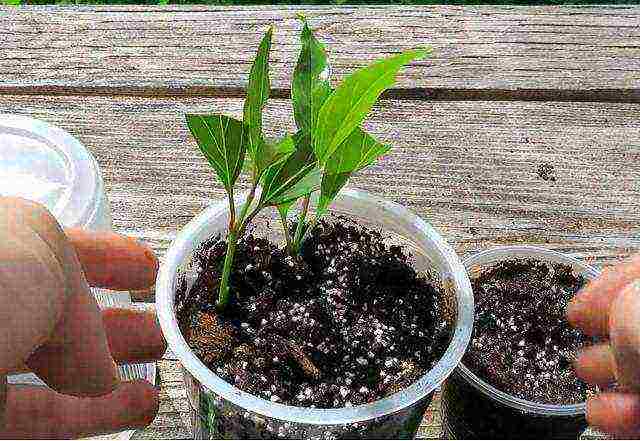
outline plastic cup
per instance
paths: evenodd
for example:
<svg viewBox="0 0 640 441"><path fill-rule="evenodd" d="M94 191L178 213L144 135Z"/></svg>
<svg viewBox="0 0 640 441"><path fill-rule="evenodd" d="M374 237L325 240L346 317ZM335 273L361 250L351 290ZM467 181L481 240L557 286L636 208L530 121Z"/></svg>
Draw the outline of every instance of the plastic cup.
<svg viewBox="0 0 640 441"><path fill-rule="evenodd" d="M74 137L67 132L46 122L20 115L0 114L0 196L17 196L38 202L46 206L60 224L66 227L80 227L94 231L112 231L112 219L98 163L86 148ZM123 380L144 379L154 383L156 368L154 363L120 365L119 372ZM113 306L126 307L132 304L129 292L121 292L92 288L93 293L101 307ZM9 376L8 383L29 384L44 384L39 378L31 373ZM120 438L131 436L132 430L120 434Z"/></svg>
<svg viewBox="0 0 640 441"><path fill-rule="evenodd" d="M416 382L402 391L368 404L348 408L320 409L289 406L268 401L245 392L226 382L205 366L192 351L179 330L174 303L176 287L183 275L189 273L193 252L204 241L213 236L226 233L229 214L227 201L220 202L210 207L196 217L181 230L167 252L156 283L156 296L158 316L169 345L183 366L187 388L187 396L192 409L193 432L197 438L226 439L313 438L317 439L366 438L410 438L414 436L425 411L435 391L460 361L470 338L473 315L473 301L469 280L462 264L455 253L444 240L429 224L401 206L358 190L351 189L342 191L332 206L332 214L344 215L365 225L381 229L387 235L408 247L416 258L416 269L421 270L433 270L439 275L443 285L447 311L445 315L450 325L451 339L445 353L435 366ZM243 205L246 195L236 197L237 210ZM275 213L272 214L269 231L275 230Z"/></svg>
<svg viewBox="0 0 640 441"><path fill-rule="evenodd" d="M461 362L445 384L443 390L441 411L446 435L453 439L521 439L526 438L541 439L576 439L587 427L585 412L586 406L584 402L570 405L553 405L534 402L522 399L497 389L477 376ZM471 277L480 269L508 259L534 259L544 262L565 264L571 266L577 274L581 274L588 279L595 279L599 274L598 270L572 257L547 249L530 246L505 246L487 250L474 255L463 262Z"/></svg>

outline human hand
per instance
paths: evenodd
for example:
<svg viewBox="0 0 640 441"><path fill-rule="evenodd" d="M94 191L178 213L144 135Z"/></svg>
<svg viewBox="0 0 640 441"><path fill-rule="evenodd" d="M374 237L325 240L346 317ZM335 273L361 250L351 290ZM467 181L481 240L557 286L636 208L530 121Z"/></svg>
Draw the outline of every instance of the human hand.
<svg viewBox="0 0 640 441"><path fill-rule="evenodd" d="M599 385L605 388L615 381L621 386L614 392L603 392L590 399L587 404L587 418L591 425L613 435L625 437L640 437L640 254L628 261L606 271L582 290L569 305L567 311L568 320L589 335L604 337L607 341L584 349L575 362L575 369L578 376L590 383Z"/></svg>
<svg viewBox="0 0 640 441"><path fill-rule="evenodd" d="M149 249L128 238L112 233L91 233L76 229L63 230L49 212L41 205L18 198L0 198L0 438L68 438L142 427L150 423L158 410L158 393L152 385L144 381L120 382L115 362L140 362L160 358L167 348L153 312L112 309L100 310L88 285L119 290L140 290L153 285L158 261ZM6 385L6 375L26 370L34 372L51 387Z"/></svg>

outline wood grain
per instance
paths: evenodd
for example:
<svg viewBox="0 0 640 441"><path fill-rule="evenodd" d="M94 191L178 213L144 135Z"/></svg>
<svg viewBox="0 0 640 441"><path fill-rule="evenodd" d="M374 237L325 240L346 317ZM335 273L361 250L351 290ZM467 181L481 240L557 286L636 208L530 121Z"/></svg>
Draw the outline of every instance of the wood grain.
<svg viewBox="0 0 640 441"><path fill-rule="evenodd" d="M516 7L506 6L484 7L433 6L417 7L309 7L253 6L249 7L151 6L94 6L90 7L48 7L0 8L0 37L2 52L0 59L0 93L23 93L236 96L241 95L260 36L271 23L277 28L272 55L272 75L275 96L287 97L294 61L297 57L300 22L294 17L300 12L308 16L320 39L329 45L334 75L339 78L375 58L416 46L433 45L435 54L433 58L415 63L400 75L397 89L388 96L450 100L461 99L559 100L572 101L640 101L640 8L629 6L582 7Z"/></svg>
<svg viewBox="0 0 640 441"><path fill-rule="evenodd" d="M493 245L515 243L537 244L570 253L601 265L614 262L640 249L640 127L637 104L508 102L428 102L385 99L365 124L367 130L395 147L387 157L355 178L352 184L405 205L433 224L462 255ZM178 230L207 205L223 197L223 190L187 132L183 112L220 112L241 116L241 99L174 99L86 97L4 96L0 103L0 112L23 113L52 122L74 133L95 155L102 168L117 230L148 241L161 256ZM264 121L271 135L282 134L293 126L289 100L270 100ZM551 170L548 177L541 168Z"/></svg>

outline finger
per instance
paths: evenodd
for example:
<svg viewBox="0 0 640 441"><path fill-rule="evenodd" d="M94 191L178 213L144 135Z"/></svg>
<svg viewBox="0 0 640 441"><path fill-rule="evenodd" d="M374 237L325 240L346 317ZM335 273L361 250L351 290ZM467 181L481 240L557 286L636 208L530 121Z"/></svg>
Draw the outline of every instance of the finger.
<svg viewBox="0 0 640 441"><path fill-rule="evenodd" d="M42 205L17 198L0 198L0 209L2 266L0 273L1 319L5 328L10 330L9 335L0 334L0 362L5 355L4 347L8 346L8 353L14 356L9 369L25 364L56 390L71 393L95 395L112 391L119 381L115 364L109 353L107 341L98 307L94 298L90 293L76 254L56 220ZM15 346L22 349L29 348L24 354L11 349ZM58 382L55 378L64 378L64 382Z"/></svg>
<svg viewBox="0 0 640 441"><path fill-rule="evenodd" d="M77 228L70 228L63 231L57 222L44 206L28 200L9 197L1 198L0 215L8 213L5 217L13 224L21 224L28 225L47 243L57 256L61 256L70 250L79 257L87 278L92 286L117 289L141 290L154 285L158 266L158 260L151 249L139 243L135 239L109 232L99 232L93 233ZM54 238L65 234L73 247L64 246Z"/></svg>
<svg viewBox="0 0 640 441"><path fill-rule="evenodd" d="M88 293L89 287L83 277L76 280L75 292L68 301L62 318L54 330L51 338L43 345L37 348L26 360L26 365L56 391L67 394L82 396L99 396L113 391L120 381L117 372L117 367L110 353L106 334L102 321L101 313L94 298Z"/></svg>
<svg viewBox="0 0 640 441"><path fill-rule="evenodd" d="M142 311L120 308L108 308L102 310L102 319L104 324L110 351L116 363L138 363L152 361L160 359L166 351L167 345L155 314L155 309ZM29 368L23 364L11 372L11 374L28 372ZM49 373L49 377L54 374Z"/></svg>
<svg viewBox="0 0 640 441"><path fill-rule="evenodd" d="M617 378L620 385L630 390L640 392L640 280L625 287L614 301L612 305L609 322L610 332L610 339L617 368Z"/></svg>
<svg viewBox="0 0 640 441"><path fill-rule="evenodd" d="M167 346L155 314L155 310L138 311L120 308L103 309L102 315L111 354L119 362L138 362L156 360L162 357L166 350Z"/></svg>
<svg viewBox="0 0 640 441"><path fill-rule="evenodd" d="M90 232L76 228L65 229L66 235L75 249L88 281L91 286L107 288L117 290L141 290L152 286L155 282L158 266L158 260L151 249L132 238L109 232Z"/></svg>
<svg viewBox="0 0 640 441"><path fill-rule="evenodd" d="M596 336L608 336L609 313L611 304L623 287L640 277L640 254L627 261L612 268L605 269L600 277L590 283L581 291L574 298L567 308L567 318L571 324L583 330L586 334Z"/></svg>
<svg viewBox="0 0 640 441"><path fill-rule="evenodd" d="M640 435L640 395L625 393L602 393L597 396L590 398L587 403L587 418L590 425L612 435L628 437L632 437Z"/></svg>
<svg viewBox="0 0 640 441"><path fill-rule="evenodd" d="M610 344L599 344L582 349L574 363L574 368L577 376L583 379L585 382L602 386L608 386L616 380L615 360Z"/></svg>
<svg viewBox="0 0 640 441"><path fill-rule="evenodd" d="M8 386L4 428L0 426L0 439L22 439L26 438L45 439L65 439L145 427L152 421L157 412L159 404L158 393L154 387L143 381L123 383L111 393L99 398L81 398L63 395L45 388L34 386Z"/></svg>

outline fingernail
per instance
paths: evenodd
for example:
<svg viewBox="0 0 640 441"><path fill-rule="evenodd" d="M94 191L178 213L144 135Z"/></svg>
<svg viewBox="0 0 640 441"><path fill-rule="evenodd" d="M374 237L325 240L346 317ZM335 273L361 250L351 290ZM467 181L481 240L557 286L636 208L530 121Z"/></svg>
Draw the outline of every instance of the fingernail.
<svg viewBox="0 0 640 441"><path fill-rule="evenodd" d="M153 309L146 312L149 322L153 324L152 328L155 332L154 339L153 338L154 343L151 348L151 357L155 360L159 359L163 357L167 350L167 343L158 318L155 309Z"/></svg>
<svg viewBox="0 0 640 441"><path fill-rule="evenodd" d="M114 385L113 390L115 390L120 384L123 379L118 365L113 359L112 362L114 368L115 374Z"/></svg>
<svg viewBox="0 0 640 441"><path fill-rule="evenodd" d="M574 370L576 369L576 365L579 365L580 363L579 361L583 354L584 350L583 349L579 350L574 354L568 354L567 356L567 360L574 366Z"/></svg>
<svg viewBox="0 0 640 441"><path fill-rule="evenodd" d="M571 362L575 375L579 378L586 381L584 375L583 369L586 364L584 359L585 355L589 348L586 349L578 350ZM588 370L588 365L587 368Z"/></svg>

